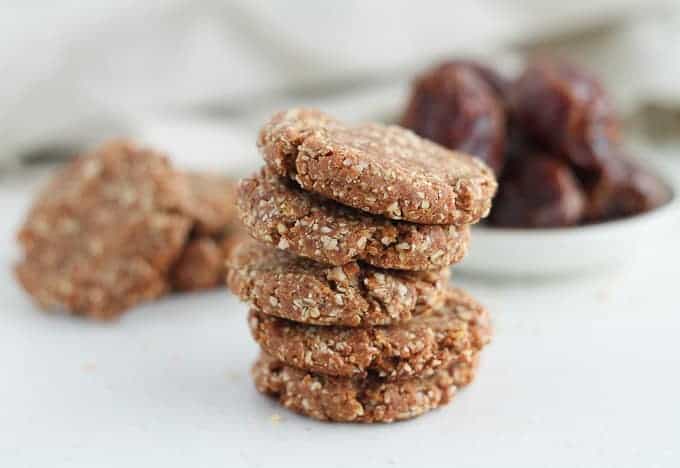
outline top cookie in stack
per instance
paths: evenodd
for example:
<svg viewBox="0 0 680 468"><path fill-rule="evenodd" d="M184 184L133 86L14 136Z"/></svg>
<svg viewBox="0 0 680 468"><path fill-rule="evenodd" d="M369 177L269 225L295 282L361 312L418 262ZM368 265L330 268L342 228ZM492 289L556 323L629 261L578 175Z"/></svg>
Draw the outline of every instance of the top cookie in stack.
<svg viewBox="0 0 680 468"><path fill-rule="evenodd" d="M467 155L451 151L428 141L403 128L370 123L350 127L316 110L296 109L275 115L259 134L258 146L268 167L276 173L297 182L302 189L334 200L344 205L393 220L403 220L421 224L473 224L488 214L496 187L495 179L491 171L484 163Z"/></svg>
<svg viewBox="0 0 680 468"><path fill-rule="evenodd" d="M455 388L470 381L480 350L490 339L486 310L461 291L447 286L448 266L461 260L467 251L469 226L487 215L497 186L492 171L483 163L467 155L447 150L399 127L374 124L347 125L317 110L296 109L276 114L261 130L257 144L266 164L260 172L240 182L237 191L237 206L241 220L254 240L236 248L229 260L228 286L252 307L249 317L252 334L264 351L253 370L258 390L276 396L291 409L319 419L372 422L409 418L447 402ZM327 397L345 399L357 411L347 412L347 405L329 405L322 399L309 397L316 390L305 387L311 380ZM284 375L296 383L280 385ZM417 395L422 389L428 389L425 401Z"/></svg>

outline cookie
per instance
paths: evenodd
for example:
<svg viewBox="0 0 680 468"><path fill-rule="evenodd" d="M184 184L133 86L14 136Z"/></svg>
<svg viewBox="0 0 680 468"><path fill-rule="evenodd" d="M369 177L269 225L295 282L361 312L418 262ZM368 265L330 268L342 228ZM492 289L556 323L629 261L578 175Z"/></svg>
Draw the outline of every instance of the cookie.
<svg viewBox="0 0 680 468"><path fill-rule="evenodd" d="M264 394L277 398L283 405L291 410L316 419L329 421L374 423L379 422L390 422L411 418L448 403L452 398L458 388L468 384L473 378L477 361L476 357L470 362L456 363L424 379L416 379L394 382L386 382L374 377L359 379L332 377L308 372L288 365L277 359L262 353L251 370L257 390Z"/></svg>
<svg viewBox="0 0 680 468"><path fill-rule="evenodd" d="M321 325L365 326L383 325L406 321L432 307L442 296L442 289L449 279L449 269L418 272L391 270L381 270L361 263L351 262L341 266L331 266L319 263L275 249L254 240L242 242L228 261L227 281L231 290L243 300L250 303L262 313L303 323Z"/></svg>
<svg viewBox="0 0 680 468"><path fill-rule="evenodd" d="M225 275L225 256L217 240L208 236L190 239L184 248L180 257L170 272L170 282L174 290L183 291L189 291L213 288L219 284Z"/></svg>
<svg viewBox="0 0 680 468"><path fill-rule="evenodd" d="M183 212L195 220L194 232L199 236L221 236L232 230L237 220L235 200L235 182L225 175L200 172L185 172L184 176L188 183L191 196L182 208Z"/></svg>
<svg viewBox="0 0 680 468"><path fill-rule="evenodd" d="M278 174L295 180L303 189L317 193L345 205L388 218L426 224L474 224L488 214L497 183L491 170L482 162L462 153L451 151L424 139L401 127L375 124L346 125L317 110L296 109L276 114L260 131L258 146L268 166Z"/></svg>
<svg viewBox="0 0 680 468"><path fill-rule="evenodd" d="M173 171L168 160L162 155L127 142L117 141L104 145L90 154L79 157L65 167L45 188L34 203L17 237L24 251L24 258L16 267L16 275L23 287L44 308L63 308L73 313L104 319L114 317L130 306L159 296L168 289L167 273L182 251L193 222L188 216L181 214L181 208L189 196L189 188L185 178Z"/></svg>
<svg viewBox="0 0 680 468"><path fill-rule="evenodd" d="M236 197L240 219L253 237L299 255L327 264L342 265L355 260L360 260L381 268L417 270L439 269L461 260L466 255L469 238L469 228L465 226L424 225L372 216L304 191L292 182L278 176L269 169L264 169L253 177L242 180L239 184Z"/></svg>
<svg viewBox="0 0 680 468"><path fill-rule="evenodd" d="M226 273L226 260L234 246L245 237L236 215L235 198L235 183L229 178L223 175L200 172L188 172L183 174L188 182L191 196L182 208L183 212L193 218L195 223L192 231L192 235L185 246L180 257L173 266L169 276L172 289L180 291L189 291L207 289L224 284Z"/></svg>
<svg viewBox="0 0 680 468"><path fill-rule="evenodd" d="M249 322L252 335L264 351L289 365L313 372L343 377L374 375L386 380L395 380L431 376L437 370L454 362L468 360L490 340L490 331L487 311L469 296L458 289L452 288L446 291L441 305L405 323L387 327L358 328L338 327L324 327L302 324L264 314L256 309L250 309Z"/></svg>
<svg viewBox="0 0 680 468"><path fill-rule="evenodd" d="M227 273L226 262L233 250L242 242L251 239L242 232L237 231L220 238L206 236L193 238L187 242L180 257L173 267L170 273L170 282L173 290L182 291L194 291L213 288L224 285Z"/></svg>

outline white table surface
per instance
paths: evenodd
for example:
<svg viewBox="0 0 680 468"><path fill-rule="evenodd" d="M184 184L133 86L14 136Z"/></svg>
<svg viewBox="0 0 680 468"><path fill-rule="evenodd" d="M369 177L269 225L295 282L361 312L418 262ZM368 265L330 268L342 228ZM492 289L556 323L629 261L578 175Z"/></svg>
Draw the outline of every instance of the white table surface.
<svg viewBox="0 0 680 468"><path fill-rule="evenodd" d="M580 277L531 282L518 280L505 282L459 277L453 280L473 293L490 308L496 328L495 341L485 350L477 380L444 408L411 421L387 425L322 424L293 414L254 391L248 371L257 351L245 324L246 307L224 290L168 298L133 309L118 322L105 324L39 312L14 282L10 269L18 253L13 237L35 187L30 183L4 181L0 182L0 246L0 467L96 467L379 466L441 466L680 467L680 244L675 237L663 245L650 245L650 254L623 270Z"/></svg>

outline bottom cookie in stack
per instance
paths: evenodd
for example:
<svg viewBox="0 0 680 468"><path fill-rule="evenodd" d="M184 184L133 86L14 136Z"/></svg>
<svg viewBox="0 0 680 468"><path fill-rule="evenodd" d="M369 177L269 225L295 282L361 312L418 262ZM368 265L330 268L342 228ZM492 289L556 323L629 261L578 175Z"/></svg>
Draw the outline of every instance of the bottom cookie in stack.
<svg viewBox="0 0 680 468"><path fill-rule="evenodd" d="M260 392L275 397L289 409L314 418L333 421L388 422L411 418L448 403L458 389L472 381L482 348L492 339L487 310L461 289L447 287L442 290L443 300L429 311L408 321L390 326L378 326L369 328L307 325L267 315L255 309L251 309L250 322L252 334L263 350L252 371L256 386Z"/></svg>
<svg viewBox="0 0 680 468"><path fill-rule="evenodd" d="M290 366L262 352L251 371L258 391L276 398L288 409L316 419L341 422L360 422L367 423L390 422L412 418L450 402L458 388L467 385L473 380L479 356L475 354L470 361L454 363L426 378L416 378L389 382L374 376L350 378L328 376L307 371Z"/></svg>

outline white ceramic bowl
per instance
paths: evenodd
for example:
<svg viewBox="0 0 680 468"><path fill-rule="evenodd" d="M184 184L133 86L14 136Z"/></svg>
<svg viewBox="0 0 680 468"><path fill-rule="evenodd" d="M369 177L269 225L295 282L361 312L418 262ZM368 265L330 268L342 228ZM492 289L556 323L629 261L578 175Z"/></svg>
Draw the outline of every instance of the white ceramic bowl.
<svg viewBox="0 0 680 468"><path fill-rule="evenodd" d="M673 188L673 198L666 204L650 212L624 219L579 227L549 229L519 229L497 228L480 225L473 227L470 251L462 263L455 270L488 276L540 276L569 274L623 265L651 249L659 248L665 242L675 242L677 232L680 227L680 202L677 189Z"/></svg>

